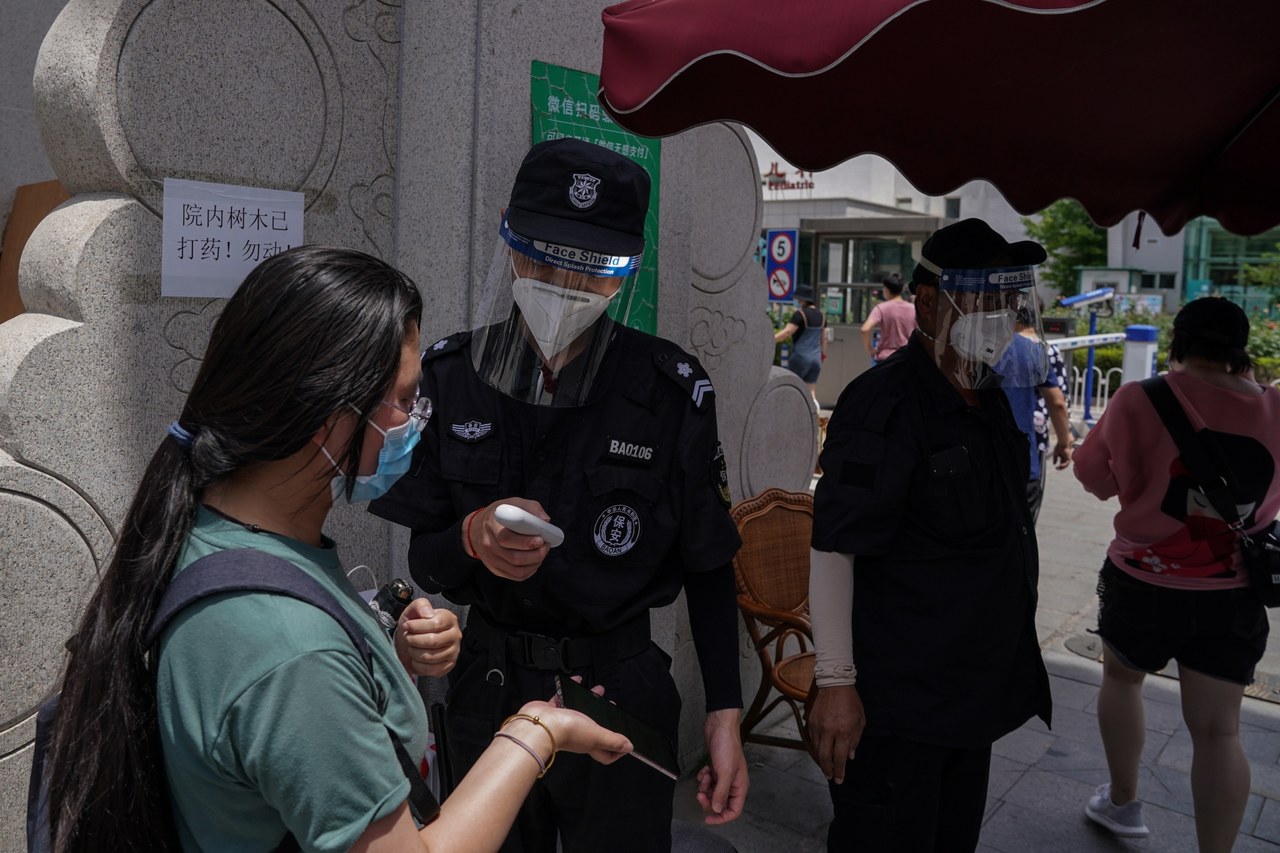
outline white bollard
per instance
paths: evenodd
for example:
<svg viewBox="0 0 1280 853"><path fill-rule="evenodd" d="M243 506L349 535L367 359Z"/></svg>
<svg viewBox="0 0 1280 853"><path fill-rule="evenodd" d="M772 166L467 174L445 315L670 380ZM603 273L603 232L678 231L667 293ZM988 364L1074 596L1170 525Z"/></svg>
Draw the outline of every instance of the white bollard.
<svg viewBox="0 0 1280 853"><path fill-rule="evenodd" d="M1158 328L1150 325L1131 325L1126 327L1122 371L1122 384L1145 379L1155 375L1157 371Z"/></svg>

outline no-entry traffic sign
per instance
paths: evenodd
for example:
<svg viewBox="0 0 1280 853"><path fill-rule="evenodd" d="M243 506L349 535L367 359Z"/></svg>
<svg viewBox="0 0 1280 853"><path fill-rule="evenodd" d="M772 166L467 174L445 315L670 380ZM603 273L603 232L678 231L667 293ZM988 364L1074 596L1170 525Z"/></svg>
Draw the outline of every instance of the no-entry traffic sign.
<svg viewBox="0 0 1280 853"><path fill-rule="evenodd" d="M765 265L770 301L789 301L793 298L797 271L797 261L796 250L798 239L798 230L794 229L766 231L767 256Z"/></svg>

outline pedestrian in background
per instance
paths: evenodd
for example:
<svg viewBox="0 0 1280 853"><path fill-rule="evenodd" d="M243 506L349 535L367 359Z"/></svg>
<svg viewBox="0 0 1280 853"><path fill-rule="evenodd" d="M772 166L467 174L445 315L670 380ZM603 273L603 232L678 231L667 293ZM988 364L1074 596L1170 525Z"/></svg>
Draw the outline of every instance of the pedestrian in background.
<svg viewBox="0 0 1280 853"><path fill-rule="evenodd" d="M799 285L796 290L796 297L800 305L789 319L787 324L774 334L774 342L778 343L794 338L788 361L788 368L806 383L816 408L820 408L816 395L816 385L822 365L826 358L826 316L816 305L812 288L806 285Z"/></svg>
<svg viewBox="0 0 1280 853"><path fill-rule="evenodd" d="M1250 788L1250 769L1238 736L1243 688L1253 681L1255 665L1264 655L1269 628L1267 616L1241 565L1238 533L1215 509L1205 493L1217 484L1198 483L1141 383L1121 385L1075 455L1075 474L1087 490L1102 499L1119 497L1114 532L1098 580L1098 631L1105 644L1104 672L1096 710L1110 776L1085 807L1089 818L1120 836L1139 837L1148 835L1138 795L1138 775L1145 734L1142 689L1144 677L1176 659L1184 720L1192 740L1191 781L1199 849L1205 853L1231 850L1240 826ZM1209 296L1187 303L1175 317L1169 353L1170 372L1163 378L1228 487L1246 531L1253 534L1270 525L1280 511L1280 390L1253 382L1247 347L1249 324L1244 312L1231 301Z"/></svg>
<svg viewBox="0 0 1280 853"><path fill-rule="evenodd" d="M1010 243L980 220L968 219L942 229L926 240L911 279L919 325L906 346L876 369L862 373L845 389L833 412L821 461L825 473L815 489L809 601L817 656L815 678L819 688L809 724L818 764L829 781L835 816L828 833L828 850L879 853L975 850L986 802L992 743L1036 715L1048 722L1052 705L1034 623L1038 566L1036 539L1025 496L1029 455L992 367L1011 343L1017 309L1034 299L1034 265L1045 261L1045 250L1033 241ZM1042 381L1030 363L1016 381Z"/></svg>
<svg viewBox="0 0 1280 853"><path fill-rule="evenodd" d="M1033 522L1037 521L1045 489L1045 466L1049 460L1047 453L1047 430L1051 424L1055 437L1052 459L1055 469L1062 470L1069 466L1074 445L1074 438L1070 429L1068 410L1059 372L1054 366L1053 353L1057 350L1043 345L1032 324L1030 312L1025 309L1018 312L1015 328L1017 332L1004 356L996 366L996 371L1004 375L1023 369L1028 358L1037 369L1047 364L1043 381L1036 384L1013 382L1002 385L1008 399L1016 423L1028 440L1030 456L1030 476L1026 488L1026 495ZM1045 431L1043 440L1040 429L1043 424Z"/></svg>
<svg viewBox="0 0 1280 853"><path fill-rule="evenodd" d="M412 530L407 563L420 586L469 607L460 662L450 676L445 725L454 768L470 767L506 718L530 699L552 695L557 676L573 674L604 687L606 698L676 743L682 701L669 670L671 658L650 639L650 611L673 603L683 588L705 692L705 737L710 763L699 772L698 800L713 825L735 819L742 811L749 782L739 734L741 700L735 579L731 561L741 542L730 516L726 466L718 444L714 389L698 361L672 343L628 327L628 307L642 255L651 179L640 165L599 145L565 138L533 146L519 166L484 289L477 298L480 327L436 341L422 356L422 390L436 402L436 415L425 430L410 471L370 511ZM636 760L603 766L566 755L537 783L504 849L526 851L569 851L656 851L670 849L674 781ZM508 503L563 528L563 545L505 528L494 511Z"/></svg>
<svg viewBox="0 0 1280 853"><path fill-rule="evenodd" d="M915 308L903 296L905 285L899 273L890 273L883 278L881 292L884 301L873 307L867 319L859 329L864 346L872 360L873 365L880 363L906 344L917 324ZM878 344L873 346L873 332L878 327L880 331Z"/></svg>
<svg viewBox="0 0 1280 853"><path fill-rule="evenodd" d="M1054 437L1054 442L1065 445L1069 436L1070 450L1074 449L1076 437L1070 422L1070 377L1064 357L1059 347L1052 340L1044 339L1047 356L1048 372L1062 396L1061 406L1051 406L1044 394L1038 395L1036 401L1036 413L1033 420L1036 437L1037 450L1042 460L1048 459L1050 452L1050 432ZM1028 327L1019 332L1024 335L1034 335L1035 331ZM1058 408L1060 414L1051 416L1051 408ZM1064 424L1066 432L1060 432L1058 423ZM1055 449L1055 466L1060 462Z"/></svg>

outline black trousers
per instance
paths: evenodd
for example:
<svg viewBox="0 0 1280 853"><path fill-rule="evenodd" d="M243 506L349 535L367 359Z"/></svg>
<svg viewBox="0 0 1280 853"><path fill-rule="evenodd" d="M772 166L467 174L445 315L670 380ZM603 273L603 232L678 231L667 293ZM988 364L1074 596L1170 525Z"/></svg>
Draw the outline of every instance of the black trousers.
<svg viewBox="0 0 1280 853"><path fill-rule="evenodd" d="M864 736L856 749L855 758L847 762L843 784L829 783L835 813L828 835L828 852L834 853L971 853L976 849L985 807L991 748L965 749L938 746L889 736Z"/></svg>
<svg viewBox="0 0 1280 853"><path fill-rule="evenodd" d="M634 758L624 757L606 767L583 755L560 752L546 776L537 782L523 805L512 830L501 849L502 853L554 853L558 834L564 853L607 851L670 851L674 782ZM506 665L503 685L485 679L494 662L488 649L464 635L463 648L456 669L451 673L446 712L446 744L457 783L490 744L501 722L527 701L552 698L556 673ZM645 651L624 660L600 663L575 671L588 686L605 685L605 697L670 738L676 745L681 702L669 670L670 658L652 642Z"/></svg>

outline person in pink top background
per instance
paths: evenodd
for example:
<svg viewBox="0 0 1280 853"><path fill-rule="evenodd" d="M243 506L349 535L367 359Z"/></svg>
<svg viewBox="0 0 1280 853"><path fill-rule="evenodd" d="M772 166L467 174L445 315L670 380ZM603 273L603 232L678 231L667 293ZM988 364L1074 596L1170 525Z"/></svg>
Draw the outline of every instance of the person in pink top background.
<svg viewBox="0 0 1280 853"><path fill-rule="evenodd" d="M905 345L917 325L914 305L903 298L904 282L899 274L891 273L882 280L882 294L884 301L876 305L860 328L863 343L874 364L884 360ZM873 346L873 329L880 327L879 345Z"/></svg>
<svg viewBox="0 0 1280 853"><path fill-rule="evenodd" d="M1266 648L1269 626L1265 611L1241 566L1239 538L1212 506L1182 460L1175 443L1140 383L1122 385L1074 455L1075 474L1086 489L1101 499L1119 497L1114 536L1098 579L1098 631L1105 644L1103 680L1096 709L1110 777L1086 806L1086 816L1120 836L1147 836L1136 789L1145 731L1141 688L1145 675L1177 660L1183 713L1193 746L1191 780L1199 849L1206 852L1232 849L1250 791L1250 769L1238 736L1242 694ZM1280 511L1280 390L1253 382L1252 362L1246 351L1249 327L1245 313L1231 301L1207 296L1186 304L1175 318L1166 381L1227 482L1247 532L1253 534L1270 525Z"/></svg>

